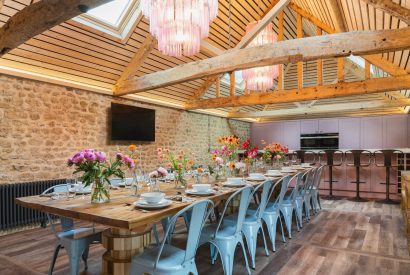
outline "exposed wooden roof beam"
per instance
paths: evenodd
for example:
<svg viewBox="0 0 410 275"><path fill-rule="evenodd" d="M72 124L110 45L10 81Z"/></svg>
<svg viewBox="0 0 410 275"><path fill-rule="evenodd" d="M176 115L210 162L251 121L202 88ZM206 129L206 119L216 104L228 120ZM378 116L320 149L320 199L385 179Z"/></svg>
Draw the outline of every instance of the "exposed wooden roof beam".
<svg viewBox="0 0 410 275"><path fill-rule="evenodd" d="M4 2L5 0L0 0L0 12L2 8L4 4Z"/></svg>
<svg viewBox="0 0 410 275"><path fill-rule="evenodd" d="M410 28L404 28L395 30L362 31L336 34L282 41L257 47L228 51L224 54L216 57L184 64L169 69L138 77L134 77L125 81L124 85L118 87L115 91L115 95L120 96L128 94L136 93L198 79L236 70L262 66L330 58L342 57L352 54L359 55L372 54L407 49L410 47Z"/></svg>
<svg viewBox="0 0 410 275"><path fill-rule="evenodd" d="M407 71L395 65L391 62L387 60L376 54L377 55L373 55L361 56L372 64L378 67L384 71L394 76L403 75L407 74ZM297 13L301 14L304 18L308 20L321 29L329 34L336 33L336 30L324 23L320 20L311 14L307 12L297 5L292 2L288 5Z"/></svg>
<svg viewBox="0 0 410 275"><path fill-rule="evenodd" d="M233 118L251 118L268 117L294 115L306 115L314 113L326 113L330 111L335 112L341 112L354 110L367 109L386 108L401 107L410 105L410 99L408 98L406 99L396 100L389 102L383 100L375 101L365 101L361 102L343 103L323 105L319 105L299 108L287 109L269 110L265 111L245 112L233 112L233 111L228 114L228 117Z"/></svg>
<svg viewBox="0 0 410 275"><path fill-rule="evenodd" d="M57 0L41 0L26 7L11 17L0 29L0 57L15 48L37 35L42 33L47 30L85 12L90 9L112 1L113 0L67 0L63 1Z"/></svg>
<svg viewBox="0 0 410 275"><path fill-rule="evenodd" d="M155 39L152 35L148 33L145 39L142 44L138 50L134 55L130 62L123 72L120 77L117 81L116 86L121 86L124 82L125 81L130 78L133 77L148 56L155 47L156 43Z"/></svg>
<svg viewBox="0 0 410 275"><path fill-rule="evenodd" d="M361 0L371 5L376 8L380 9L401 20L407 24L410 25L410 10L390 0Z"/></svg>
<svg viewBox="0 0 410 275"><path fill-rule="evenodd" d="M242 49L246 47L260 31L270 23L279 13L281 11L289 4L290 0L282 0L273 4L275 4L262 18L258 24L252 29L252 31L245 35L237 45L232 49ZM204 84L195 92L192 99L194 100L203 96L209 88L213 85L217 78L223 77L220 75L218 76L209 77L209 78L205 80ZM224 53L219 51L217 55L222 55L220 54Z"/></svg>
<svg viewBox="0 0 410 275"><path fill-rule="evenodd" d="M322 86L308 87L301 89L294 89L290 90L250 94L250 95L199 100L188 103L185 106L186 109L204 109L228 107L247 106L263 104L267 104L288 103L302 101L325 99L329 98L344 97L355 95L377 93L405 89L410 89L410 75L403 76L382 78L375 78L361 81L337 83L335 84Z"/></svg>
<svg viewBox="0 0 410 275"><path fill-rule="evenodd" d="M347 30L345 22L344 16L341 9L341 5L340 1L336 0L328 0L327 2L329 5L329 11L333 20L334 24L335 23L337 33L338 32L346 32Z"/></svg>

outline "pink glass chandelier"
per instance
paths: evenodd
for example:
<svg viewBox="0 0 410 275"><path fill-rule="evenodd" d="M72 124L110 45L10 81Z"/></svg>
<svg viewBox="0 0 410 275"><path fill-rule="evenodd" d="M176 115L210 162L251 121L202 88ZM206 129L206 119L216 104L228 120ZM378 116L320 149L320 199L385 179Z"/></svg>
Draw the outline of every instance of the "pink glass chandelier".
<svg viewBox="0 0 410 275"><path fill-rule="evenodd" d="M279 68L278 64L273 66L266 66L248 69L242 71L242 77L246 82L248 89L253 91L266 90L270 88L274 85L274 79L278 78L279 72ZM272 23L269 23L252 41L247 47L252 47L259 46L270 43L274 43L277 41L277 37L273 30ZM258 20L247 25L246 29L246 33L250 32L257 24Z"/></svg>
<svg viewBox="0 0 410 275"><path fill-rule="evenodd" d="M150 20L150 32L158 41L158 48L163 54L176 57L185 56L189 56L197 54L200 50L200 40L208 36L209 32L209 24L216 18L218 10L218 0L141 0L141 5L142 13Z"/></svg>

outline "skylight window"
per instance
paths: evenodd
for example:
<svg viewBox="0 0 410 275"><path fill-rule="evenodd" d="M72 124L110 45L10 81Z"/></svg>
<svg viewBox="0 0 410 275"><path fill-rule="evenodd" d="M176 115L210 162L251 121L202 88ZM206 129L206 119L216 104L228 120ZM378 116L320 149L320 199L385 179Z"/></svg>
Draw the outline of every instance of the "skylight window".
<svg viewBox="0 0 410 275"><path fill-rule="evenodd" d="M117 0L113 1L88 11L87 14L95 18L111 25L115 27L118 27L120 23L122 18L126 12L128 7L129 7L131 0Z"/></svg>

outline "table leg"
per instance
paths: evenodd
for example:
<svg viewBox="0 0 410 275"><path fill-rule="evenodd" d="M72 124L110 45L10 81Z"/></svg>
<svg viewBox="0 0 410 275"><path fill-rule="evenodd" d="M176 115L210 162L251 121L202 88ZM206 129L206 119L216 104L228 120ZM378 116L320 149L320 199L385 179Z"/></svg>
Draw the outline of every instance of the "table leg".
<svg viewBox="0 0 410 275"><path fill-rule="evenodd" d="M149 245L151 242L151 226L145 226L131 231L126 229L112 228L105 230L102 235L102 244L107 250L103 256L103 263L102 274L118 275L129 274L132 256L142 253L145 246Z"/></svg>

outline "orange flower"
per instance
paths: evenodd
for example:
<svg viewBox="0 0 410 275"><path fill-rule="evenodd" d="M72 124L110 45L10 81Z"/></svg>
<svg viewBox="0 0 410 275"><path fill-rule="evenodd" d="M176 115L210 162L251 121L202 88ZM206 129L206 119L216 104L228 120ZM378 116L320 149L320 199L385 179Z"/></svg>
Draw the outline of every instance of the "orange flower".
<svg viewBox="0 0 410 275"><path fill-rule="evenodd" d="M217 156L216 154L213 154L212 159L214 162L216 160Z"/></svg>
<svg viewBox="0 0 410 275"><path fill-rule="evenodd" d="M235 167L235 163L234 162L230 162L229 164L229 168L232 169L236 168Z"/></svg>
<svg viewBox="0 0 410 275"><path fill-rule="evenodd" d="M198 173L203 173L203 169L199 167L197 170Z"/></svg>
<svg viewBox="0 0 410 275"><path fill-rule="evenodd" d="M128 146L128 150L131 151L135 151L137 148L138 147L134 144L132 144Z"/></svg>
<svg viewBox="0 0 410 275"><path fill-rule="evenodd" d="M188 162L191 166L193 164L193 160L189 160Z"/></svg>
<svg viewBox="0 0 410 275"><path fill-rule="evenodd" d="M140 161L138 159L134 159L134 163L136 164Z"/></svg>

